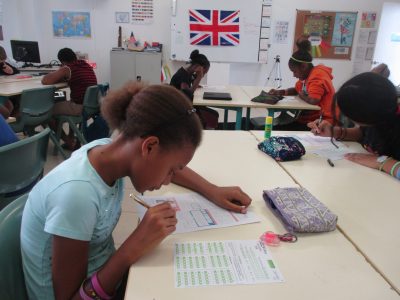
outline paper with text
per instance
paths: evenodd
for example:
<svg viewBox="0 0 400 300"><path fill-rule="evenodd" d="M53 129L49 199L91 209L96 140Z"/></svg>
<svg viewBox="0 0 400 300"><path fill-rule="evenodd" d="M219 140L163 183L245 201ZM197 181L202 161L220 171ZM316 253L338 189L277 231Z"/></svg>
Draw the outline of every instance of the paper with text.
<svg viewBox="0 0 400 300"><path fill-rule="evenodd" d="M175 279L175 287L181 288L222 285L255 284L278 282L283 282L284 279L272 258L266 246L259 240L229 240L225 241L204 241L177 243L175 245L174 261Z"/></svg>
<svg viewBox="0 0 400 300"><path fill-rule="evenodd" d="M176 211L176 216L178 220L175 233L181 233L197 231L215 228L227 227L251 223L260 222L259 218L255 213L250 210L246 214L236 213L221 208L200 195L195 193L190 193L186 194L179 194L163 196L149 196L139 197L151 206L159 204L166 201L170 202L172 206ZM138 206L139 215L142 220L146 210L144 207Z"/></svg>

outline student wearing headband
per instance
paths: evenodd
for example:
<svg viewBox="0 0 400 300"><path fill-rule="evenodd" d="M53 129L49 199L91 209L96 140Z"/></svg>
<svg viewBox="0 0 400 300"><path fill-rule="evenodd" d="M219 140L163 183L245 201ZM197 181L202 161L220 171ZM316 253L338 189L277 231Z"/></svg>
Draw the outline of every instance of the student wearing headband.
<svg viewBox="0 0 400 300"><path fill-rule="evenodd" d="M335 92L332 82L332 69L323 65L318 65L314 66L312 62L312 57L310 53L311 47L310 41L305 37L300 37L296 43L298 49L291 57L288 62L289 68L293 73L294 77L299 78L294 87L280 90L273 89L268 92L273 95L290 96L297 95L306 102L313 105L317 105L321 107L321 111L302 111L298 119L289 124L274 127L274 129L285 130L308 130L307 123L315 120L321 117L329 123L333 123L333 115L331 111L332 99Z"/></svg>
<svg viewBox="0 0 400 300"><path fill-rule="evenodd" d="M362 144L369 154L359 153L353 153L347 154L346 158L356 163L385 172L400 180L400 108L397 102L397 94L394 85L385 77L372 72L367 72L358 75L344 83L335 95L332 109L339 108L342 113L357 125L353 128L338 127L339 123L335 119L334 126L325 121L320 122L316 121L309 123L311 130L315 135L332 137L341 140L356 141Z"/></svg>

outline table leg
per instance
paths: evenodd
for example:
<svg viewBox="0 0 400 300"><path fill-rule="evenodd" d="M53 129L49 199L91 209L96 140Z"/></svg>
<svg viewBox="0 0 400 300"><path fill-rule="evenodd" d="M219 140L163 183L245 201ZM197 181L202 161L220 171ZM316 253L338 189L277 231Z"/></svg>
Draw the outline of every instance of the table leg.
<svg viewBox="0 0 400 300"><path fill-rule="evenodd" d="M226 130L227 129L227 125L229 110L225 108L224 111L224 117L223 130Z"/></svg>
<svg viewBox="0 0 400 300"><path fill-rule="evenodd" d="M236 110L236 125L235 130L241 130L242 116L242 109L241 107L237 107Z"/></svg>
<svg viewBox="0 0 400 300"><path fill-rule="evenodd" d="M249 130L249 126L251 114L251 109L252 108L248 107L246 109L246 120L245 129L248 130Z"/></svg>

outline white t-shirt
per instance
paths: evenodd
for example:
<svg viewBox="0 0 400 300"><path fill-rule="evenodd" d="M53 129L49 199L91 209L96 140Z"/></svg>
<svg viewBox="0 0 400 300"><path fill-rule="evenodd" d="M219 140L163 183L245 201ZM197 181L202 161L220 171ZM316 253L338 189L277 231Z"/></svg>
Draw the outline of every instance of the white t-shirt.
<svg viewBox="0 0 400 300"><path fill-rule="evenodd" d="M96 146L110 143L111 139L100 139L85 145L73 154L70 159L66 160L54 169L37 184L30 193L23 213L21 229L21 248L26 287L30 299L54 299L51 268L52 236L56 235L83 241L90 241L88 268L88 276L97 270L105 263L115 250L112 234L121 214L121 202L123 198L123 179L118 179L112 187L108 186L98 174L88 160L87 151Z"/></svg>

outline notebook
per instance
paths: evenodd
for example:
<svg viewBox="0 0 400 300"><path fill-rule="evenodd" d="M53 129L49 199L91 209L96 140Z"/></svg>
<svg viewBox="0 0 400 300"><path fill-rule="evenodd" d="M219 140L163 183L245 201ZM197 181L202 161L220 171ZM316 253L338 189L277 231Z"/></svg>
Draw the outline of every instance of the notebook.
<svg viewBox="0 0 400 300"><path fill-rule="evenodd" d="M224 92L204 92L203 97L203 99L214 100L232 100L230 93Z"/></svg>

